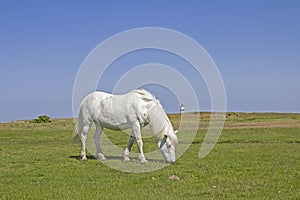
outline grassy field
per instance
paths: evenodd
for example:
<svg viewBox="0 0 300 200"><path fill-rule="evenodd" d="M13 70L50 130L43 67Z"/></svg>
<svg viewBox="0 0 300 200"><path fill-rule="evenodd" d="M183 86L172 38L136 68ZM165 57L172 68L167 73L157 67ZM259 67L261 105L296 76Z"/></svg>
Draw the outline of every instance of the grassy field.
<svg viewBox="0 0 300 200"><path fill-rule="evenodd" d="M20 121L8 123L0 123L0 199L300 199L300 114L259 113L228 113L224 129L218 143L208 156L203 159L198 159L198 153L204 138L210 118L210 113L201 113L199 130L191 146L174 164L154 172L134 174L114 170L94 159L90 159L86 162L79 161L80 143L73 142L71 138L74 128L73 120L67 119L54 120L48 124L36 124L25 121ZM113 131L110 136L121 146L125 147L129 136L119 136ZM150 138L145 140L145 149L154 149L156 145ZM169 115L174 126L178 126L178 115ZM180 177L179 181L168 179L174 174ZM137 151L135 145L133 151Z"/></svg>

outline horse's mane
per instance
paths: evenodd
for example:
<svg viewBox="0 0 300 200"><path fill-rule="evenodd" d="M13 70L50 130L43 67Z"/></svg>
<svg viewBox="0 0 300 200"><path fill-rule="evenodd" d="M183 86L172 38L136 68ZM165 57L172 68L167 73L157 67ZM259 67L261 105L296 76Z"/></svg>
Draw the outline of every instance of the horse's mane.
<svg viewBox="0 0 300 200"><path fill-rule="evenodd" d="M159 101L159 100L156 99L154 95L143 89L139 90L134 90L133 92L137 94L139 94L139 98L145 103L147 111L147 115L150 119L150 126L154 135L155 138L160 141L161 140L167 135L168 136L170 140L174 145L178 143L178 140L176 134L175 134L171 123L169 119L165 113L162 106Z"/></svg>

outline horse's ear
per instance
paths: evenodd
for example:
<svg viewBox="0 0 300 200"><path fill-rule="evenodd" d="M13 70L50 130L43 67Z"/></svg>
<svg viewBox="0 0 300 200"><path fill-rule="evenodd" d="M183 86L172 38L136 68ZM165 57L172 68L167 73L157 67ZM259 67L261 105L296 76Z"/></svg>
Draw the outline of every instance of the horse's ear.
<svg viewBox="0 0 300 200"><path fill-rule="evenodd" d="M178 132L178 130L175 130L174 133L177 134Z"/></svg>

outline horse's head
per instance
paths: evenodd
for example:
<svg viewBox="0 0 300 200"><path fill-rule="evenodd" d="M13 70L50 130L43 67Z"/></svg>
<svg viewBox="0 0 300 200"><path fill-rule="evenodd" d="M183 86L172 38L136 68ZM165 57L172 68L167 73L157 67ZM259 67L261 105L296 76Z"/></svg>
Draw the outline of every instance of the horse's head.
<svg viewBox="0 0 300 200"><path fill-rule="evenodd" d="M173 140L170 136L166 135L164 137L161 141L158 142L158 147L163 155L167 163L174 163L176 158L175 157L175 144L177 143L177 136L175 134L177 132L176 130L173 137L175 136L175 139L176 141L174 141L174 137Z"/></svg>

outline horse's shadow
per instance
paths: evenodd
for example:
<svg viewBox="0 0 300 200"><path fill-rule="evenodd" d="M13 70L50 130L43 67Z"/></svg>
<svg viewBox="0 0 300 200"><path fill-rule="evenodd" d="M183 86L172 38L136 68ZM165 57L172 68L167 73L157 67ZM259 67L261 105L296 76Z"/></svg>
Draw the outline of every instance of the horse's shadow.
<svg viewBox="0 0 300 200"><path fill-rule="evenodd" d="M90 155L88 155L86 156L88 160L98 160L94 157L96 156ZM77 160L81 160L81 156L69 156L69 158Z"/></svg>
<svg viewBox="0 0 300 200"><path fill-rule="evenodd" d="M123 157L121 156L105 156L106 158L106 160L118 160L123 161ZM165 163L165 161L164 160L152 159L148 158L150 159L146 159L151 162L161 163ZM95 157L96 156L91 155L88 155L86 156L88 160L100 160ZM79 161L81 160L81 156L69 156L69 158L79 160ZM135 162L139 161L135 158L131 158L131 161L128 162Z"/></svg>

